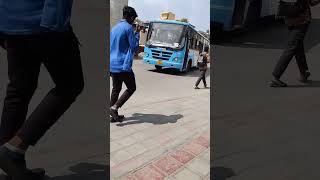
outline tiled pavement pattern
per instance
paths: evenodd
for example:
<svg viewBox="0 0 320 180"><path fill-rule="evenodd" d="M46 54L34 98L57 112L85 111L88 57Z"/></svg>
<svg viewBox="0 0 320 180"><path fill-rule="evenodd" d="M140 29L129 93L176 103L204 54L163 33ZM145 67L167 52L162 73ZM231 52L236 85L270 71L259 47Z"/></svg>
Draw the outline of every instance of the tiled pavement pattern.
<svg viewBox="0 0 320 180"><path fill-rule="evenodd" d="M210 100L209 95L210 90L200 90L187 97L183 97L165 101L150 103L145 106L133 107L122 110L127 118L122 124L111 124L111 159L110 163L111 169L111 179L118 180L124 179L135 180L160 180L164 179L173 180L186 180L190 179L194 180L201 179L209 180L210 163L209 144L209 123L210 119L209 104Z"/></svg>

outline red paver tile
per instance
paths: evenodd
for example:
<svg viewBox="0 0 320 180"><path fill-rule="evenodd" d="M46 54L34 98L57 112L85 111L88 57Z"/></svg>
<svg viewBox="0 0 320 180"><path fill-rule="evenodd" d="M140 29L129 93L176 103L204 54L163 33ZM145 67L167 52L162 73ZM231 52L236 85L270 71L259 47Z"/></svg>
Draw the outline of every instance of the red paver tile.
<svg viewBox="0 0 320 180"><path fill-rule="evenodd" d="M154 167L153 165L148 165L150 166L147 166L140 170L135 173L134 172L135 177L139 180L163 180L165 179L165 175Z"/></svg>
<svg viewBox="0 0 320 180"><path fill-rule="evenodd" d="M190 142L192 143L190 143L183 145L182 149L186 151L191 153L196 156L198 155L206 149L204 146L194 143Z"/></svg>
<svg viewBox="0 0 320 180"><path fill-rule="evenodd" d="M204 138L210 139L210 132L206 132L201 135L201 136L206 137Z"/></svg>
<svg viewBox="0 0 320 180"><path fill-rule="evenodd" d="M207 137L200 136L200 137L194 140L193 142L197 144L201 145L207 148L210 146L209 139L205 138Z"/></svg>
<svg viewBox="0 0 320 180"><path fill-rule="evenodd" d="M135 179L133 175L129 175L125 177L121 180L136 180L136 177Z"/></svg>
<svg viewBox="0 0 320 180"><path fill-rule="evenodd" d="M180 163L172 157L168 155L164 157L163 157L159 160L154 163L154 165L160 169L168 175L172 174L174 172L182 166L182 164Z"/></svg>
<svg viewBox="0 0 320 180"><path fill-rule="evenodd" d="M185 164L195 157L195 156L185 151L181 150L178 150L174 152L169 155L171 156L180 162L184 164Z"/></svg>

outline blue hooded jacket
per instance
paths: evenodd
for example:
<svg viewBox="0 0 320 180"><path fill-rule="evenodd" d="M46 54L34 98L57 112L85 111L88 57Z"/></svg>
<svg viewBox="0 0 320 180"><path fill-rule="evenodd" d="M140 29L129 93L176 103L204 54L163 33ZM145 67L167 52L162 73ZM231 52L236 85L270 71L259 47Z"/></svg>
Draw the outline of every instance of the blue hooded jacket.
<svg viewBox="0 0 320 180"><path fill-rule="evenodd" d="M73 0L0 0L0 33L11 35L25 35L32 34L40 32L48 31L61 32L65 31L69 28L70 24L70 20L72 8Z"/></svg>
<svg viewBox="0 0 320 180"><path fill-rule="evenodd" d="M139 46L139 33L135 33L133 29L133 26L129 24L126 20L122 20L112 29L110 37L110 72L114 73L127 72L132 72L132 66L134 55Z"/></svg>

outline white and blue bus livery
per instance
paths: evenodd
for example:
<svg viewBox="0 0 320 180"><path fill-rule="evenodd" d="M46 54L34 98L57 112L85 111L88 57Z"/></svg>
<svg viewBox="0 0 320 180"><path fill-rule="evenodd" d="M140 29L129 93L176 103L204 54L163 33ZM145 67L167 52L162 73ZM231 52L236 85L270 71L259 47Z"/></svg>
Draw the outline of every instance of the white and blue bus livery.
<svg viewBox="0 0 320 180"><path fill-rule="evenodd" d="M182 72L187 71L196 66L199 53L203 50L205 46L209 46L210 44L209 40L204 36L195 30L194 26L189 23L182 22L174 20L159 20L150 22L149 27L147 38L144 49L144 56L143 61L147 64L154 65L157 70L159 70L165 67L169 68L173 68L178 70Z"/></svg>

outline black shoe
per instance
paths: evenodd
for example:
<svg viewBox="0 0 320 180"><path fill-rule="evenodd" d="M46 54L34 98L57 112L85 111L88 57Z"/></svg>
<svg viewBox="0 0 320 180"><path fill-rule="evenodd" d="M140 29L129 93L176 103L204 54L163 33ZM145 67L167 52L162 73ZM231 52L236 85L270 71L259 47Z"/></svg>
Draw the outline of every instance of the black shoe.
<svg viewBox="0 0 320 180"><path fill-rule="evenodd" d="M114 123L119 122L123 122L123 119L126 117L123 115L118 115L119 119L117 120L112 117L110 117L111 119L111 121L109 122Z"/></svg>
<svg viewBox="0 0 320 180"><path fill-rule="evenodd" d="M32 169L28 171L32 174L32 177L36 178L34 179L39 179L40 180L44 179L45 175L45 169L39 168L35 169Z"/></svg>
<svg viewBox="0 0 320 180"><path fill-rule="evenodd" d="M125 117L123 116L119 116L118 113L118 111L111 108L110 109L110 114L112 118L111 123L112 121L115 122L121 122L119 123L123 122L123 119ZM121 117L122 117L124 117L122 119Z"/></svg>
<svg viewBox="0 0 320 180"><path fill-rule="evenodd" d="M287 84L278 79L275 79L271 81L270 86L271 87L287 87Z"/></svg>
<svg viewBox="0 0 320 180"><path fill-rule="evenodd" d="M8 175L8 179L13 180L41 180L45 177L44 176L45 173L43 169L32 170L32 171L27 169L26 166L26 162L24 158L16 158L19 156L15 157L13 154L10 153L15 153L10 151L4 147L0 147L0 169L1 169Z"/></svg>
<svg viewBox="0 0 320 180"><path fill-rule="evenodd" d="M24 176L27 170L26 167L26 163L24 159L24 158L19 159L15 159L11 158L9 154L10 152L5 147L1 147L0 152L0 167L7 175L13 179L20 179L18 178L24 179L22 178L27 176Z"/></svg>
<svg viewBox="0 0 320 180"><path fill-rule="evenodd" d="M196 86L194 89L200 89L200 88Z"/></svg>
<svg viewBox="0 0 320 180"><path fill-rule="evenodd" d="M310 78L311 73L309 72L305 72L305 74L301 75L301 77L299 81L303 83L307 83L308 81L309 76Z"/></svg>
<svg viewBox="0 0 320 180"><path fill-rule="evenodd" d="M27 170L27 173L30 174L30 179L40 180L44 180L45 176L45 170L41 168L37 169L35 169ZM4 180L15 180L10 176L1 176L0 180L2 177L3 179Z"/></svg>
<svg viewBox="0 0 320 180"><path fill-rule="evenodd" d="M112 118L117 120L118 119L119 119L118 111L112 108L110 108L110 114Z"/></svg>

